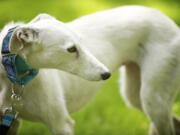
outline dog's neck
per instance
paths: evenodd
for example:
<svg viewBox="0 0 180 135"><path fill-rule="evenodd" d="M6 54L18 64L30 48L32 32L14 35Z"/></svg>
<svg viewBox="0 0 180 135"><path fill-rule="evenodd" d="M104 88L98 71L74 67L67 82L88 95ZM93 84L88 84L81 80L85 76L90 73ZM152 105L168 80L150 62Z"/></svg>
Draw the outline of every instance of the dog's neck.
<svg viewBox="0 0 180 135"><path fill-rule="evenodd" d="M12 23L10 23L6 25L5 26L1 31L0 34L0 51L1 53L2 47L2 45L4 37L7 35L9 29L10 29L18 25L22 25L24 24L20 22L16 23L10 22ZM6 73L2 64L0 64L0 74L5 74ZM0 62L2 59L2 55L0 54Z"/></svg>
<svg viewBox="0 0 180 135"><path fill-rule="evenodd" d="M1 62L0 64L0 83L1 81L0 88L0 108L4 108L4 106L8 106L10 100L9 99L11 95L10 86L11 86L10 81L7 77L7 74ZM14 22L7 24L2 30L0 33L0 52L1 52L2 47L2 43L4 38L8 32L9 29L18 25L22 25L24 23L12 23ZM2 55L0 54L0 63L2 60Z"/></svg>

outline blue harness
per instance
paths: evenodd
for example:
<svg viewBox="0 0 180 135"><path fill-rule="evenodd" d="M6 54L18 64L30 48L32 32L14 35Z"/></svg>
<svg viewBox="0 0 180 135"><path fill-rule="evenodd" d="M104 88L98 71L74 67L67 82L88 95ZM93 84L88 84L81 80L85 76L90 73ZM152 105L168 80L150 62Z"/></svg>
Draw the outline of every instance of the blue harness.
<svg viewBox="0 0 180 135"><path fill-rule="evenodd" d="M12 35L14 31L18 26L15 27L10 29L9 29L7 34L3 40L1 53L3 57L2 58L2 63L7 73L7 77L9 78L11 82L18 85L23 86L27 85L33 78L35 78L38 73L38 70L31 67L18 55L16 54L11 54L10 51L10 43ZM0 126L0 134L2 135L6 135L12 125L15 118L15 115L11 112L5 112L4 116L2 117L0 117L1 121Z"/></svg>
<svg viewBox="0 0 180 135"><path fill-rule="evenodd" d="M22 86L23 84L24 86L26 85L38 74L38 70L30 67L19 55L15 54L12 54L11 55L9 45L10 47L10 42L12 35L14 31L18 26L15 27L10 29L9 30L3 41L1 54L5 56L2 57L2 64L3 64L5 69L7 73L8 78L10 79L12 83L17 84Z"/></svg>

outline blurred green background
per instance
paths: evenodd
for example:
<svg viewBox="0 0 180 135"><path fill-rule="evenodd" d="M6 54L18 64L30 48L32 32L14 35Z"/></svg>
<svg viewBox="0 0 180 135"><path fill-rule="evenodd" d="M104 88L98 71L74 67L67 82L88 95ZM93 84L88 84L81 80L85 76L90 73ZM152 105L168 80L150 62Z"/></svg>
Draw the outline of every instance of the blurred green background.
<svg viewBox="0 0 180 135"><path fill-rule="evenodd" d="M62 21L67 22L84 15L99 11L116 7L124 5L143 5L152 7L156 8L160 10L170 17L178 24L180 24L180 0L0 0L0 29L7 23L11 21L20 21L27 22L40 13L48 13L54 16L58 19ZM113 77L108 81L92 102L81 111L76 113L72 114L73 119L76 119L75 132L76 135L146 135L148 131L149 125L148 119L141 112L127 108L124 102L123 102L119 93L118 84L118 73L115 73ZM23 121L20 131L19 135L52 135L45 126L39 123L34 123L26 121ZM180 103L177 99L173 109L175 113L180 115Z"/></svg>

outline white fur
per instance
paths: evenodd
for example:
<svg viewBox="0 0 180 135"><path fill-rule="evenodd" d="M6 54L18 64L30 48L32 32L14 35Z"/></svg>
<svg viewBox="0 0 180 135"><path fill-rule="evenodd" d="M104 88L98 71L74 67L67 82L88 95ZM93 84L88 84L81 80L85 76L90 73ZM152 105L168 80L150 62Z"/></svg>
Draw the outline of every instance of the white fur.
<svg viewBox="0 0 180 135"><path fill-rule="evenodd" d="M176 120L172 115L172 106L174 99L179 87L180 75L179 59L180 39L180 30L174 22L157 10L150 8L138 6L127 6L97 13L83 17L69 23L63 23L48 15L44 14L38 16L28 24L22 24L14 33L11 44L11 51L20 55L33 67L40 69L38 76L29 84L25 88L23 96L24 102L23 108L19 109L20 116L25 119L43 122L55 135L73 135L73 120L70 118L69 113L77 111L89 102L90 100L102 86L103 82L93 82L87 80L101 80L101 75L109 70L112 73L117 70L120 66L124 65L121 78L122 78L121 91L123 97L128 104L144 112L152 122L151 135L174 135L178 133L178 129L173 121ZM7 98L0 100L1 110L7 105L10 96L9 91L10 87L10 83L5 76L5 71L1 69L1 87L0 91L2 96ZM9 24L1 31L0 43L8 29L17 24ZM78 53L71 53L67 52L67 48L76 46ZM78 76L76 76L63 72L64 71L69 72ZM44 68L56 68L54 69L42 69ZM84 79L77 77L82 76ZM63 71L56 70L57 68Z"/></svg>

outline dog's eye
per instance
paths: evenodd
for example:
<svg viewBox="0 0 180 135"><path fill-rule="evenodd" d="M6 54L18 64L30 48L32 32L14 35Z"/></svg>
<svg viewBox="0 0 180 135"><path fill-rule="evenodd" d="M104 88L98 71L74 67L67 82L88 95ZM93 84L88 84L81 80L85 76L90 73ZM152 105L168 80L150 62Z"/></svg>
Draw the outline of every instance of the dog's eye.
<svg viewBox="0 0 180 135"><path fill-rule="evenodd" d="M66 50L71 53L77 52L77 48L74 46L71 47Z"/></svg>

